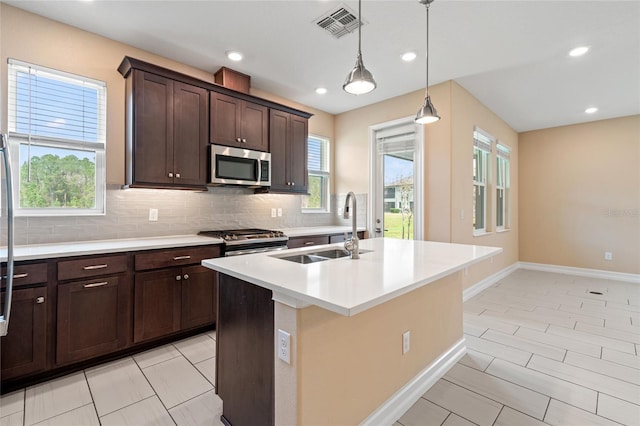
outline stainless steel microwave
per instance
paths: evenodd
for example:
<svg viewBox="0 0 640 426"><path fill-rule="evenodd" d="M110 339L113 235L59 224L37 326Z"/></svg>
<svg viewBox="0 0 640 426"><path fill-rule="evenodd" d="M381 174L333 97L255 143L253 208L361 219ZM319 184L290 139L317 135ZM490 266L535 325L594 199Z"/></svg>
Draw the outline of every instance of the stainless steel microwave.
<svg viewBox="0 0 640 426"><path fill-rule="evenodd" d="M217 145L210 145L210 160L211 168L210 185L235 185L253 187L267 187L271 185L271 155L270 153Z"/></svg>

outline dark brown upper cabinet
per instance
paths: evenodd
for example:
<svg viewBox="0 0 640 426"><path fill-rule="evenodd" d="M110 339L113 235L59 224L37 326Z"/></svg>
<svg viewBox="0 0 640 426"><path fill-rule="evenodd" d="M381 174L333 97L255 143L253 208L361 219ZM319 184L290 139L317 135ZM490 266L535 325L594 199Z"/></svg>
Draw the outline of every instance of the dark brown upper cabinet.
<svg viewBox="0 0 640 426"><path fill-rule="evenodd" d="M307 154L308 119L282 111L271 109L270 114L270 148L272 165L271 190L273 192L308 193Z"/></svg>
<svg viewBox="0 0 640 426"><path fill-rule="evenodd" d="M208 93L205 89L175 81L169 78L134 69L127 82L127 96L131 99L127 113L127 170L127 184L132 186L155 187L204 187L207 182L207 155L208 131L207 127Z"/></svg>
<svg viewBox="0 0 640 426"><path fill-rule="evenodd" d="M215 144L262 151L268 151L269 146L268 139L269 110L267 107L219 93L210 92L210 143Z"/></svg>
<svg viewBox="0 0 640 426"><path fill-rule="evenodd" d="M306 162L307 123L312 114L199 79L126 56L117 70L127 81L126 91L127 113L126 136L126 183L130 186L164 188L204 188L208 180L208 143L272 152L272 169L276 174L284 169L286 176L280 178L272 189L276 192L306 193L307 189ZM289 122L275 132L284 135L284 139L274 140L270 128L273 122L269 112L282 112Z"/></svg>

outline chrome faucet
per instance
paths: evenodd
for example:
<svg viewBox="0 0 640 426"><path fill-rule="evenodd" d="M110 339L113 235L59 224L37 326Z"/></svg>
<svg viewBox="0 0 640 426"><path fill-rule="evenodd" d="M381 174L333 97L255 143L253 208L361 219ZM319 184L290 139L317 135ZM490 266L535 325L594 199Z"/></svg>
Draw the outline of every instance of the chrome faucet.
<svg viewBox="0 0 640 426"><path fill-rule="evenodd" d="M349 202L352 198L353 209L352 216L352 237L344 243L345 250L347 250L350 254L351 259L359 259L359 240L357 236L357 202L355 194L353 192L349 192L346 197L344 207L344 212L343 216L345 220L349 218Z"/></svg>

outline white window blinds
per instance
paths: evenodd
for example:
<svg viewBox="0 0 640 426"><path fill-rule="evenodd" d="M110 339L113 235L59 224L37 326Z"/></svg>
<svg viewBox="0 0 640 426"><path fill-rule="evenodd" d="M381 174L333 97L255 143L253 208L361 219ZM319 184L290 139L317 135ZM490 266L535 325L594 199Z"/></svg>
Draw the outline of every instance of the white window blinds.
<svg viewBox="0 0 640 426"><path fill-rule="evenodd" d="M402 153L410 151L414 151L415 147L416 131L415 125L411 124L412 125L402 125L386 129L376 132L377 149L379 154L387 154Z"/></svg>
<svg viewBox="0 0 640 426"><path fill-rule="evenodd" d="M490 153L492 150L492 146L494 139L489 135L484 132L477 127L474 131L474 146L482 150Z"/></svg>
<svg viewBox="0 0 640 426"><path fill-rule="evenodd" d="M104 145L106 138L106 86L103 82L10 59L8 63L9 85L9 130L14 133L36 139L58 139L83 143Z"/></svg>

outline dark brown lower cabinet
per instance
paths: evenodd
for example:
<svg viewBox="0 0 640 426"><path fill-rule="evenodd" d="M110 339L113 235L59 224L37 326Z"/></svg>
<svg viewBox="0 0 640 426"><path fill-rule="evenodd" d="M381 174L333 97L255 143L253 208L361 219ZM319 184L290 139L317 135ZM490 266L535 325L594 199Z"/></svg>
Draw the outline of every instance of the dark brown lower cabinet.
<svg viewBox="0 0 640 426"><path fill-rule="evenodd" d="M181 272L180 268L167 269L141 273L136 273L135 278L134 311L134 343L158 337L178 331L180 328Z"/></svg>
<svg viewBox="0 0 640 426"><path fill-rule="evenodd" d="M26 289L14 289L12 296L12 307L7 335L0 339L1 369L1 376L3 381L45 370L46 364L46 322L47 315L46 286ZM2 293L2 302L4 305L4 293Z"/></svg>
<svg viewBox="0 0 640 426"><path fill-rule="evenodd" d="M182 267L183 278L182 283L181 318L181 328L186 329L212 323L216 321L217 273L211 270L201 266Z"/></svg>
<svg viewBox="0 0 640 426"><path fill-rule="evenodd" d="M219 280L219 308L217 324L216 390L223 402L223 421L235 426L254 425L274 425L274 305L271 291L220 273Z"/></svg>
<svg viewBox="0 0 640 426"><path fill-rule="evenodd" d="M56 353L56 364L63 364L87 359L112 352L127 346L129 340L130 308L130 278L126 276L111 276L87 281L58 284L57 338Z"/></svg>
<svg viewBox="0 0 640 426"><path fill-rule="evenodd" d="M146 272L136 273L135 280L134 311L134 343L159 337L185 329L191 328L215 322L216 316L216 273L199 265L186 267L165 269Z"/></svg>

